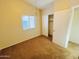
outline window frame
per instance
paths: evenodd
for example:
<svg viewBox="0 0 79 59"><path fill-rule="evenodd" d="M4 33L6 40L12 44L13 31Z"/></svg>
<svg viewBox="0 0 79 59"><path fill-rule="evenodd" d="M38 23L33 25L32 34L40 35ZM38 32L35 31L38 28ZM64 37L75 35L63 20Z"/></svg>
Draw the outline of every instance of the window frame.
<svg viewBox="0 0 79 59"><path fill-rule="evenodd" d="M34 18L34 22L33 20L34 24L34 27L31 27L31 17L30 19L31 16L22 16L22 28L24 30L29 30L37 28L36 27L36 16L33 16ZM23 25L24 20L26 21L24 18L23 20L24 17L28 17L29 23L29 27L24 28L24 23Z"/></svg>

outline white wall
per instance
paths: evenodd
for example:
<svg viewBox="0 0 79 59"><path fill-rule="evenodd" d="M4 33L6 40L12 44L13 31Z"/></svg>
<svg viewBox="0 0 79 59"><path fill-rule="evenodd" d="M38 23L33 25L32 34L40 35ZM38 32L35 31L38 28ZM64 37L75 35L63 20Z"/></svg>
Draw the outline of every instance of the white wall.
<svg viewBox="0 0 79 59"><path fill-rule="evenodd" d="M49 4L51 5L45 6L47 7L43 9L42 14L42 34L46 36L48 36L48 15L53 14L53 3Z"/></svg>
<svg viewBox="0 0 79 59"><path fill-rule="evenodd" d="M68 10L65 10L57 12L54 13L54 31L56 32L53 32L54 42L59 45L65 48L67 47L68 40L67 42L67 40L68 28L70 20L70 9L66 9Z"/></svg>
<svg viewBox="0 0 79 59"><path fill-rule="evenodd" d="M44 8L42 13L46 15L48 15L53 14L54 10L53 7L53 3L51 3Z"/></svg>
<svg viewBox="0 0 79 59"><path fill-rule="evenodd" d="M48 37L48 15L43 15L42 18L42 34Z"/></svg>
<svg viewBox="0 0 79 59"><path fill-rule="evenodd" d="M44 9L42 13L43 17L46 15L47 16L51 14L54 14L54 18L53 27L54 32L53 33L53 42L61 46L62 47L66 48L67 46L69 37L68 36L69 32L68 34L69 29L67 28L69 28L70 18L70 13L71 15L70 9L66 9L62 10L58 9L60 10L54 11L54 10L52 6L53 6L53 5L52 3L50 7L52 8L46 7L48 8ZM44 30L42 29L42 30L45 36L46 35L49 33L44 33L46 32L44 31L47 30L45 31L48 32L48 29L47 31L48 27L45 29L44 27L46 25L43 25ZM43 19L42 19L42 24L47 20ZM54 7L55 7L56 6L54 6ZM46 23L45 22L45 24L46 24Z"/></svg>
<svg viewBox="0 0 79 59"><path fill-rule="evenodd" d="M72 21L73 19L72 24L70 36L70 41L74 42L75 43L79 44L79 7L72 10L74 11L71 12L74 12L72 16L73 16L73 18Z"/></svg>

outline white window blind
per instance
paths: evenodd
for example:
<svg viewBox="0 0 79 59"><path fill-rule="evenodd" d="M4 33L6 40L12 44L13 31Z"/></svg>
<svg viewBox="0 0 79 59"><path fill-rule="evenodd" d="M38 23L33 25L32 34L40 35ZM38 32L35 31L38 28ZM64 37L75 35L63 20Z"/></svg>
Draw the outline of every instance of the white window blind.
<svg viewBox="0 0 79 59"><path fill-rule="evenodd" d="M25 30L35 28L35 16L23 16L22 19L22 24L23 30Z"/></svg>

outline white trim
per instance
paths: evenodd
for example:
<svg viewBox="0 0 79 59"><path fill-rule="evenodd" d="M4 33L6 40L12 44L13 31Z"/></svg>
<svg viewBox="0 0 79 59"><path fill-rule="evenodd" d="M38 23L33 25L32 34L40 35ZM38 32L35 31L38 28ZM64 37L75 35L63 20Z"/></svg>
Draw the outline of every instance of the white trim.
<svg viewBox="0 0 79 59"><path fill-rule="evenodd" d="M66 43L65 47L66 47L67 49L68 45L70 39L70 35L72 26L73 16L74 16L73 13L74 15L73 8L71 8L71 15L68 28L67 32Z"/></svg>
<svg viewBox="0 0 79 59"><path fill-rule="evenodd" d="M67 35L66 46L67 48L68 46L68 45L70 38L71 31L73 20L74 14L75 10L74 12L75 8L78 8L79 6L78 4L77 6L75 6L70 9L72 9L71 12L72 10L70 22L68 28Z"/></svg>
<svg viewBox="0 0 79 59"><path fill-rule="evenodd" d="M39 34L37 35L36 35L32 37L28 38L30 39L20 41L18 42L13 43L15 44L11 44L7 46L0 48L0 52L2 50L10 47L18 44L24 42L32 39L41 35Z"/></svg>

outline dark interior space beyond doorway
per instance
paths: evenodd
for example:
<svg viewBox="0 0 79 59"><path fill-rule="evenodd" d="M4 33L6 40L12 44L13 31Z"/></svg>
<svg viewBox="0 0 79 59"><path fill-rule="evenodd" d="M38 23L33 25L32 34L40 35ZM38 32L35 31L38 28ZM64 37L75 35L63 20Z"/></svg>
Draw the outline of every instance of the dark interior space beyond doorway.
<svg viewBox="0 0 79 59"><path fill-rule="evenodd" d="M53 38L53 15L49 15L48 18L48 37L50 41L54 41L52 40Z"/></svg>

